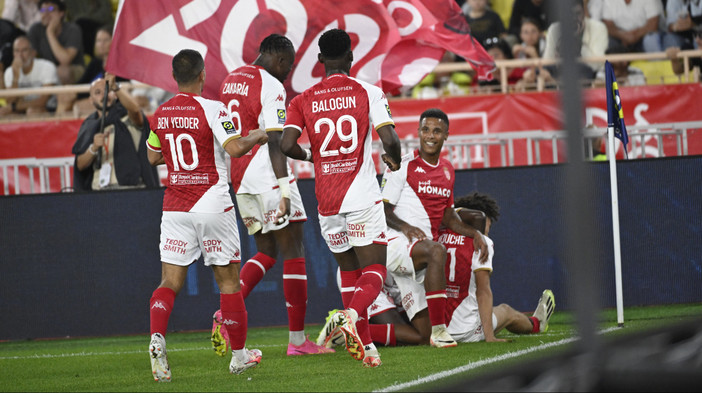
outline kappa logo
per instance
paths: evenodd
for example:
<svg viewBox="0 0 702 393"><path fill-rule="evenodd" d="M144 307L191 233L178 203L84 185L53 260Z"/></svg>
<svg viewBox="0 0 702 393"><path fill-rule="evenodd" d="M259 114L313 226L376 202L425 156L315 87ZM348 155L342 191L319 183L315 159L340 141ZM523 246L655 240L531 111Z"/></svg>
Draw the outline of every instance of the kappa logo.
<svg viewBox="0 0 702 393"><path fill-rule="evenodd" d="M240 251L238 250L236 250L234 254L235 258L239 258L240 254Z"/></svg>
<svg viewBox="0 0 702 393"><path fill-rule="evenodd" d="M284 96L283 98L282 94L279 94L275 100L276 101L284 101Z"/></svg>
<svg viewBox="0 0 702 393"><path fill-rule="evenodd" d="M293 218L298 217L304 216L302 212L298 210L298 211L295 212L292 216Z"/></svg>
<svg viewBox="0 0 702 393"><path fill-rule="evenodd" d="M286 301L286 308L291 308L293 307L290 303Z"/></svg>
<svg viewBox="0 0 702 393"><path fill-rule="evenodd" d="M426 171L421 167L417 167L414 172L417 173L426 173Z"/></svg>
<svg viewBox="0 0 702 393"><path fill-rule="evenodd" d="M373 303L370 308L371 310L372 311L373 311L377 310L380 306L375 303Z"/></svg>
<svg viewBox="0 0 702 393"><path fill-rule="evenodd" d="M386 239L386 234L383 232L381 232L380 236L379 234L377 238L380 239Z"/></svg>
<svg viewBox="0 0 702 393"><path fill-rule="evenodd" d="M224 319L223 324L226 325L239 325L239 323L235 321L228 319Z"/></svg>
<svg viewBox="0 0 702 393"><path fill-rule="evenodd" d="M162 310L167 311L166 307L164 306L162 302L158 301L157 301L152 305L151 309L157 308L164 309Z"/></svg>
<svg viewBox="0 0 702 393"><path fill-rule="evenodd" d="M219 116L220 118L225 117L229 116L227 115L229 114L225 111L223 110L219 112Z"/></svg>

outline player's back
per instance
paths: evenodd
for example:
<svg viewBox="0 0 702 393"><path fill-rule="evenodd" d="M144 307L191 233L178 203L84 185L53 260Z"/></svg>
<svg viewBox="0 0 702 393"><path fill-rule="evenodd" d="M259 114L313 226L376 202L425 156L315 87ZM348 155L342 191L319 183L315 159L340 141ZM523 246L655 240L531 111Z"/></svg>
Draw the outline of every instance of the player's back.
<svg viewBox="0 0 702 393"><path fill-rule="evenodd" d="M242 136L246 136L252 130L258 128L268 131L276 130L281 132L285 121L285 108L286 94L283 85L262 67L257 65L248 65L237 68L226 76L220 87L220 99L227 107ZM241 157L232 159L232 186L236 193L251 193L256 194L271 190L278 185L271 163L267 144L262 146L257 145L249 152Z"/></svg>
<svg viewBox="0 0 702 393"><path fill-rule="evenodd" d="M474 288L474 278L472 274L473 239L464 235L460 235L447 228L442 228L439 232L437 241L446 247L447 253L447 259L445 267L447 304L446 309L448 320L450 321L453 312L469 295L469 290L471 286Z"/></svg>
<svg viewBox="0 0 702 393"><path fill-rule="evenodd" d="M319 214L328 215L366 209L381 200L375 165L372 158L372 130L387 124L393 124L384 94L376 87L343 74L332 74L293 99L288 109L288 120L285 125L307 130L313 156L315 173L315 189L319 205Z"/></svg>
<svg viewBox="0 0 702 393"><path fill-rule="evenodd" d="M160 149L168 169L168 180L164 198L163 211L183 211L213 213L218 213L233 205L229 192L225 157L226 153L213 133L210 121L229 121L229 115L221 102L205 99L196 95L185 93L180 93L159 107L150 120L151 130L157 135L161 145ZM235 129L231 134L236 135Z"/></svg>

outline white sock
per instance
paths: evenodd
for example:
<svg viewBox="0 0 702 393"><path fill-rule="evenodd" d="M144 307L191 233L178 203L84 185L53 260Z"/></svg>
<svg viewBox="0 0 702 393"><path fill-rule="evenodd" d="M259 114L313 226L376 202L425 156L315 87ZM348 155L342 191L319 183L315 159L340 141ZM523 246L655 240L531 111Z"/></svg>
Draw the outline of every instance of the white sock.
<svg viewBox="0 0 702 393"><path fill-rule="evenodd" d="M305 341L305 339L304 330L300 331L289 331L289 342L296 346L298 346L302 345Z"/></svg>

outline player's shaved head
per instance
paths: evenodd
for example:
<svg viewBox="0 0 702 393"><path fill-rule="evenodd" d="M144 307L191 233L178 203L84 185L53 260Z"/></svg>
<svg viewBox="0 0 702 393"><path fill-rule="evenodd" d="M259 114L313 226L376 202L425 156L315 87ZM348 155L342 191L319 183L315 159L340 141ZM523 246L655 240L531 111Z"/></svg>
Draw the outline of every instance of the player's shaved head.
<svg viewBox="0 0 702 393"><path fill-rule="evenodd" d="M204 68L204 61L200 53L191 49L184 49L175 55L172 61L173 76L178 84L189 84L196 81L198 77Z"/></svg>
<svg viewBox="0 0 702 393"><path fill-rule="evenodd" d="M339 59L351 50L351 40L349 35L344 30L338 29L331 29L322 34L318 42L321 54L328 59Z"/></svg>
<svg viewBox="0 0 702 393"><path fill-rule="evenodd" d="M444 121L448 129L449 124L449 120L447 115L441 110L437 108L431 108L426 110L420 115L420 117L419 121L421 125L422 120L429 117L432 118L436 118L441 120Z"/></svg>
<svg viewBox="0 0 702 393"><path fill-rule="evenodd" d="M259 47L259 53L275 53L279 52L290 51L294 53L294 47L291 41L287 37L277 34L272 34L263 39Z"/></svg>

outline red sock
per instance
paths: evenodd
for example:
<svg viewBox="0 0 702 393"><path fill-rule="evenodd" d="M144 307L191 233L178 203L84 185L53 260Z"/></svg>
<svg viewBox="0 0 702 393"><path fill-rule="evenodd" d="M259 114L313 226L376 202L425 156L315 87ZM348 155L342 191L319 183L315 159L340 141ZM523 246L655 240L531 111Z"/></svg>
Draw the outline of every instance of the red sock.
<svg viewBox="0 0 702 393"><path fill-rule="evenodd" d="M259 252L248 260L241 269L240 274L241 291L244 299L248 296L253 289L261 280L267 271L273 267L276 261L276 259L260 252Z"/></svg>
<svg viewBox="0 0 702 393"><path fill-rule="evenodd" d="M150 334L159 333L165 337L168 322L173 306L176 294L171 288L163 287L159 287L154 291L150 300Z"/></svg>
<svg viewBox="0 0 702 393"><path fill-rule="evenodd" d="M363 344L366 345L370 344L372 342L372 338L371 333L369 327L369 323L368 319L367 308L365 308L362 312L358 312L358 318L355 325L360 338Z"/></svg>
<svg viewBox="0 0 702 393"><path fill-rule="evenodd" d="M361 275L356 282L356 289L349 305L347 308L352 308L360 314L359 310L366 310L373 302L377 297L383 286L387 271L385 266L380 264L372 264L362 269Z"/></svg>
<svg viewBox="0 0 702 393"><path fill-rule="evenodd" d="M341 293L342 303L344 308L348 308L350 304L354 294L356 283L361 274L361 269L350 271L340 271L341 279Z"/></svg>
<svg viewBox="0 0 702 393"><path fill-rule="evenodd" d="M445 325L446 319L445 315L447 299L445 290L438 291L426 292L426 297L431 325L433 326L440 325Z"/></svg>
<svg viewBox="0 0 702 393"><path fill-rule="evenodd" d="M304 330L304 320L306 311L307 295L307 278L305 268L305 258L296 258L284 261L283 284L288 316L289 326L289 331L300 331Z"/></svg>
<svg viewBox="0 0 702 393"><path fill-rule="evenodd" d="M534 316L528 318L532 321L533 327L531 334L538 333L540 332L540 324L539 320L535 317L532 317Z"/></svg>
<svg viewBox="0 0 702 393"><path fill-rule="evenodd" d="M244 349L247 332L247 314L243 297L241 291L231 294L220 294L220 304L222 315L223 324L227 330L230 340L232 350Z"/></svg>
<svg viewBox="0 0 702 393"><path fill-rule="evenodd" d="M372 341L376 344L386 346L396 346L396 341L394 325L392 324L369 324L370 333L372 337Z"/></svg>

